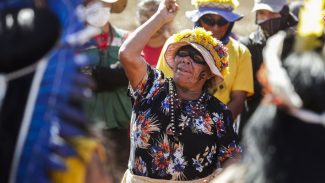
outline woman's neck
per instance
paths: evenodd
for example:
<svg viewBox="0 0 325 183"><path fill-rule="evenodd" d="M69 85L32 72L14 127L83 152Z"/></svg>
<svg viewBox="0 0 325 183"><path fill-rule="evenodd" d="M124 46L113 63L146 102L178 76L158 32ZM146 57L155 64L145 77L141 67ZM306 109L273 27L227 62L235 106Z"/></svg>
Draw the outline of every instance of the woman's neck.
<svg viewBox="0 0 325 183"><path fill-rule="evenodd" d="M110 28L109 23L105 24L101 29L102 33L109 33L110 32Z"/></svg>
<svg viewBox="0 0 325 183"><path fill-rule="evenodd" d="M176 90L177 94L180 98L180 99L187 100L195 100L199 98L202 92L202 89L190 89L179 87L176 86Z"/></svg>

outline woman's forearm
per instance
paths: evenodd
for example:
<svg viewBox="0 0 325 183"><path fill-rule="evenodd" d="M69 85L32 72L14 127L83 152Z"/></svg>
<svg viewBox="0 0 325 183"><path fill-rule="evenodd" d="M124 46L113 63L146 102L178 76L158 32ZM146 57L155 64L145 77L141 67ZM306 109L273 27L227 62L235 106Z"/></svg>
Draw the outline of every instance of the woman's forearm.
<svg viewBox="0 0 325 183"><path fill-rule="evenodd" d="M125 70L127 76L133 88L135 88L139 84L146 72L146 65L145 61L141 55L142 50L149 40L152 35L157 31L165 24L173 20L178 10L178 6L175 0L163 0L160 4L158 9L156 13L146 22L140 26L132 33L129 36L126 40L122 45L119 52L119 58Z"/></svg>
<svg viewBox="0 0 325 183"><path fill-rule="evenodd" d="M157 31L165 24L163 18L156 13L147 21L138 28L132 33L129 36L125 43L125 44L122 45L121 49L125 49L129 51L127 52L132 55L140 56L143 49L150 39L155 33Z"/></svg>

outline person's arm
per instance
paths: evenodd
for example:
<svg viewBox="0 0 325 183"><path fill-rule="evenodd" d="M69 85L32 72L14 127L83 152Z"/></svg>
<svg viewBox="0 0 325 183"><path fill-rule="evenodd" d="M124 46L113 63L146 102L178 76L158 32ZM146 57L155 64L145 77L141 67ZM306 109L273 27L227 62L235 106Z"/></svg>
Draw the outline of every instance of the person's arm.
<svg viewBox="0 0 325 183"><path fill-rule="evenodd" d="M131 33L124 43L122 45L119 51L119 59L122 64L128 78L133 89L140 83L146 73L147 65L144 59L141 55L142 50L149 40L152 35L157 31L165 24L173 20L178 10L178 4L173 0L163 0L160 4L158 9L156 13L146 22L142 25L138 27L135 31Z"/></svg>
<svg viewBox="0 0 325 183"><path fill-rule="evenodd" d="M244 104L246 99L247 92L243 91L232 91L230 95L231 95L230 98L231 98L228 104L227 105L229 109L232 113L233 120L234 119L236 119L238 115L242 112L244 108Z"/></svg>
<svg viewBox="0 0 325 183"><path fill-rule="evenodd" d="M247 96L251 96L254 92L253 80L252 65L251 55L249 50L248 50L246 46L239 44L238 53L239 51L239 58L236 72L236 76L233 83L232 90L230 94L230 100L227 104L228 108L231 110L234 121L235 120L239 114L243 111L245 103L246 98Z"/></svg>

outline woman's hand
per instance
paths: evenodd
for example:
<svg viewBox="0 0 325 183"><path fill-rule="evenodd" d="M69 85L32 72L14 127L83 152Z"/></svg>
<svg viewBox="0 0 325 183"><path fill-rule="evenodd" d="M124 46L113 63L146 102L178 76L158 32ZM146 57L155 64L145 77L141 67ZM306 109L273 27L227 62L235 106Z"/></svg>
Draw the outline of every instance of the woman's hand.
<svg viewBox="0 0 325 183"><path fill-rule="evenodd" d="M167 23L172 21L175 17L179 8L179 7L175 0L163 0L160 4L157 11L150 19L140 26L134 31L133 31L125 41L120 48L119 53L119 57L124 69L127 76L133 89L135 89L138 85L143 79L147 71L147 64L143 57L141 53L144 47L152 36Z"/></svg>
<svg viewBox="0 0 325 183"><path fill-rule="evenodd" d="M179 5L177 4L176 0L164 0L160 3L157 13L164 18L162 19L165 20L165 23L171 22L175 17L179 9Z"/></svg>

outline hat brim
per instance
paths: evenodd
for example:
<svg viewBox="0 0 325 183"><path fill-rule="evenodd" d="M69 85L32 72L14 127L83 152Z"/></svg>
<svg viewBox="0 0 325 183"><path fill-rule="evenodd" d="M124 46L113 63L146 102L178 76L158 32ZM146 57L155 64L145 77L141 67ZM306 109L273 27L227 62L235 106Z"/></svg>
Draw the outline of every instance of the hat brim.
<svg viewBox="0 0 325 183"><path fill-rule="evenodd" d="M127 0L101 0L102 2L111 3L112 3L111 12L114 13L120 13L125 9L127 4Z"/></svg>
<svg viewBox="0 0 325 183"><path fill-rule="evenodd" d="M173 70L174 66L175 56L179 48L180 48L187 45L190 45L195 49L201 53L205 61L208 65L210 69L211 73L218 77L215 79L219 82L223 80L223 77L221 73L215 64L215 62L212 56L208 50L207 50L202 46L198 44L189 42L181 41L183 42L172 43L168 46L164 55L166 62Z"/></svg>
<svg viewBox="0 0 325 183"><path fill-rule="evenodd" d="M277 6L271 7L270 5L262 3L256 3L253 8L252 11L253 12L255 12L259 10L266 10L276 13L280 12L282 10L283 6Z"/></svg>
<svg viewBox="0 0 325 183"><path fill-rule="evenodd" d="M107 3L114 3L118 1L119 0L100 0Z"/></svg>
<svg viewBox="0 0 325 183"><path fill-rule="evenodd" d="M229 22L234 22L239 20L243 18L243 16L235 13L234 12L230 10L217 8L213 7L203 7L196 10L188 11L185 13L187 18L189 18L192 22L196 22L203 16L207 14L213 14L222 16L225 19Z"/></svg>

